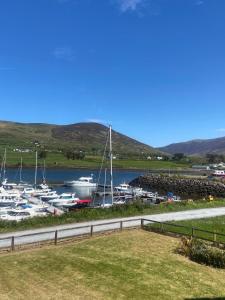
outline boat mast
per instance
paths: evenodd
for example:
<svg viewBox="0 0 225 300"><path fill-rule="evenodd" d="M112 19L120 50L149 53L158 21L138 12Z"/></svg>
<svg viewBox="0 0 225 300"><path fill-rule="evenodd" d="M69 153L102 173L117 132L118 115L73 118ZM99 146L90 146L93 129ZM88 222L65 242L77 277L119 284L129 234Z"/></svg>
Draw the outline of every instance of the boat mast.
<svg viewBox="0 0 225 300"><path fill-rule="evenodd" d="M104 188L103 203L103 209L105 207L106 193L106 186L107 172L107 168L105 168L105 171L104 176L105 174L104 179Z"/></svg>
<svg viewBox="0 0 225 300"><path fill-rule="evenodd" d="M5 174L6 176L6 158L7 156L6 151L6 147L5 149L4 156L3 169L3 182L6 178Z"/></svg>
<svg viewBox="0 0 225 300"><path fill-rule="evenodd" d="M109 132L110 144L110 172L111 188L111 194L112 206L113 204L113 176L112 161L113 158L112 153L112 127L110 124L109 128Z"/></svg>
<svg viewBox="0 0 225 300"><path fill-rule="evenodd" d="M43 166L43 182L45 185L46 181L46 164L44 159Z"/></svg>
<svg viewBox="0 0 225 300"><path fill-rule="evenodd" d="M4 166L5 154L4 154L2 159L1 166L0 179L2 183L3 180L3 174Z"/></svg>
<svg viewBox="0 0 225 300"><path fill-rule="evenodd" d="M37 180L37 150L36 152L36 156L35 169L35 188L36 190Z"/></svg>
<svg viewBox="0 0 225 300"><path fill-rule="evenodd" d="M22 157L21 155L21 159L20 170L20 184L22 181Z"/></svg>

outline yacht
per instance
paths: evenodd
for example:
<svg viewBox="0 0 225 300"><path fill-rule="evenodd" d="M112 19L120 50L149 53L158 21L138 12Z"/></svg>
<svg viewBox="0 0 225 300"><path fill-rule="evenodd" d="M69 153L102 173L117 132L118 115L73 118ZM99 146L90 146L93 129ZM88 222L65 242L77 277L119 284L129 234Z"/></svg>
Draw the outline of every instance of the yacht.
<svg viewBox="0 0 225 300"><path fill-rule="evenodd" d="M71 202L64 204L63 203L63 208L83 208L89 206L92 201L93 200L87 199L81 200L79 199L73 202Z"/></svg>
<svg viewBox="0 0 225 300"><path fill-rule="evenodd" d="M120 185L115 187L114 189L116 192L131 193L132 193L132 188L129 184L123 183L121 184Z"/></svg>
<svg viewBox="0 0 225 300"><path fill-rule="evenodd" d="M10 221L20 221L24 219L30 218L31 216L31 214L29 212L25 211L7 210L9 211L4 212L6 213L2 213L0 214L0 218L1 220Z"/></svg>
<svg viewBox="0 0 225 300"><path fill-rule="evenodd" d="M10 192L5 190L3 187L0 187L0 207L14 206L12 205L23 203L21 204L27 203L27 200L21 199L20 194L20 193L16 191L14 192L10 191Z"/></svg>
<svg viewBox="0 0 225 300"><path fill-rule="evenodd" d="M77 180L68 181L64 181L64 185L70 187L95 187L93 188L97 187L97 183L95 183L93 182L93 178L92 176L90 177L81 177Z"/></svg>
<svg viewBox="0 0 225 300"><path fill-rule="evenodd" d="M30 187L24 188L22 195L25 196L29 196L38 197L43 196L52 191L52 190L48 185L44 184L42 184L38 185L35 189L34 187Z"/></svg>
<svg viewBox="0 0 225 300"><path fill-rule="evenodd" d="M69 206L67 205L72 204L75 205L79 200L80 202L80 199L76 197L75 193L62 193L59 197L48 201L48 203L53 205L56 206L60 206L60 207L65 205Z"/></svg>
<svg viewBox="0 0 225 300"><path fill-rule="evenodd" d="M42 205L33 205L28 204L30 205L20 205L14 208L2 210L0 212L0 218L1 220L12 221L19 221L36 216L46 216L47 214L47 207Z"/></svg>
<svg viewBox="0 0 225 300"><path fill-rule="evenodd" d="M56 191L52 191L48 192L45 192L47 193L40 196L39 197L41 201L45 201L49 202L47 201L52 200L58 198L59 198L59 196Z"/></svg>
<svg viewBox="0 0 225 300"><path fill-rule="evenodd" d="M16 190L20 190L21 191L25 189L23 188L27 188L32 186L28 183L21 181L19 183L9 182L8 181L6 178L2 183L2 187L6 190L12 190L12 189Z"/></svg>
<svg viewBox="0 0 225 300"><path fill-rule="evenodd" d="M215 170L212 175L212 176L221 177L225 177L225 171L223 170Z"/></svg>

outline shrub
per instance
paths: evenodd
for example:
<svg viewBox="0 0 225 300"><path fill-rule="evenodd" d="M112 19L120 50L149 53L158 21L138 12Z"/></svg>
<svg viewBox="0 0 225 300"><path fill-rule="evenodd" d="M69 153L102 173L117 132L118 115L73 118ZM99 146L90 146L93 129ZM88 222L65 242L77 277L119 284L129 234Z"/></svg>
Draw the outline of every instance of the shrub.
<svg viewBox="0 0 225 300"><path fill-rule="evenodd" d="M177 250L178 253L184 255L188 257L193 261L218 268L225 268L225 251L214 247L207 243L207 242L194 238L188 238L184 237L181 239L181 243L179 246Z"/></svg>

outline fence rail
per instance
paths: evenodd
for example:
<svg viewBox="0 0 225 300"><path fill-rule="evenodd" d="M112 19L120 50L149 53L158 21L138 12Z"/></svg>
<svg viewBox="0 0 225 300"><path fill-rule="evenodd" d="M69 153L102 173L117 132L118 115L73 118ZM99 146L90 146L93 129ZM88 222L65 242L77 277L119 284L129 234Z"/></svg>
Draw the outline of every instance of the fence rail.
<svg viewBox="0 0 225 300"><path fill-rule="evenodd" d="M15 251L17 248L22 246L36 244L36 243L40 244L48 242L51 242L57 245L59 241L62 241L69 238L74 238L82 236L88 236L92 237L96 233L103 233L109 231L113 231L117 230L121 231L125 228L140 227L141 225L141 218L133 218L135 219L112 221L114 222L107 222L87 225L81 226L77 226L66 228L59 229L55 230L42 231L33 233L17 235L8 235L4 237L0 237L0 249Z"/></svg>
<svg viewBox="0 0 225 300"><path fill-rule="evenodd" d="M214 231L211 231L202 229L195 227L190 227L178 224L166 222L162 222L148 219L142 219L141 223L141 227L146 230L154 231L155 232L168 233L177 234L175 235L194 237L200 239L215 243L216 244L221 244L225 246L225 234Z"/></svg>
<svg viewBox="0 0 225 300"><path fill-rule="evenodd" d="M225 234L201 229L200 228L192 227L166 222L162 222L144 218L133 218L135 219L121 220L110 222L104 222L93 224L81 226L76 226L72 227L53 230L43 231L27 234L23 234L9 235L0 238L0 250L14 251L21 247L26 245L41 244L48 242L52 243L57 245L59 241L62 241L77 237L88 236L92 237L95 233L103 233L109 231L121 231L125 228L129 228L140 227L143 229L156 232L166 233L170 233L182 236L190 236L212 242L216 245L221 244L225 245Z"/></svg>

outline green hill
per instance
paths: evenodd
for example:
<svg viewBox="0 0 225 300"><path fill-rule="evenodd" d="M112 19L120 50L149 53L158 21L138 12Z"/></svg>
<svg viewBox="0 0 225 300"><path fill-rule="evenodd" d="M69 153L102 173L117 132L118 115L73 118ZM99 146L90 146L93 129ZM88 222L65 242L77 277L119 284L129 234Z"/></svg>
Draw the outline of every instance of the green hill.
<svg viewBox="0 0 225 300"><path fill-rule="evenodd" d="M164 147L159 148L160 151L164 151L171 154L178 153L183 153L186 155L195 155L199 156L204 155L208 153L221 154L225 155L225 137L221 137L221 138L210 139L200 140L195 140L184 142L172 144Z"/></svg>
<svg viewBox="0 0 225 300"><path fill-rule="evenodd" d="M0 121L0 146L5 147L6 146L12 148L18 147L22 148L33 149L36 142L43 148L49 150L68 149L68 148L90 152L100 153L104 148L108 128L103 125L95 123L80 123L68 125L38 124L40 123L30 124ZM149 146L120 133L112 131L113 148L115 153L125 153L140 154L141 152L148 153L160 152Z"/></svg>

